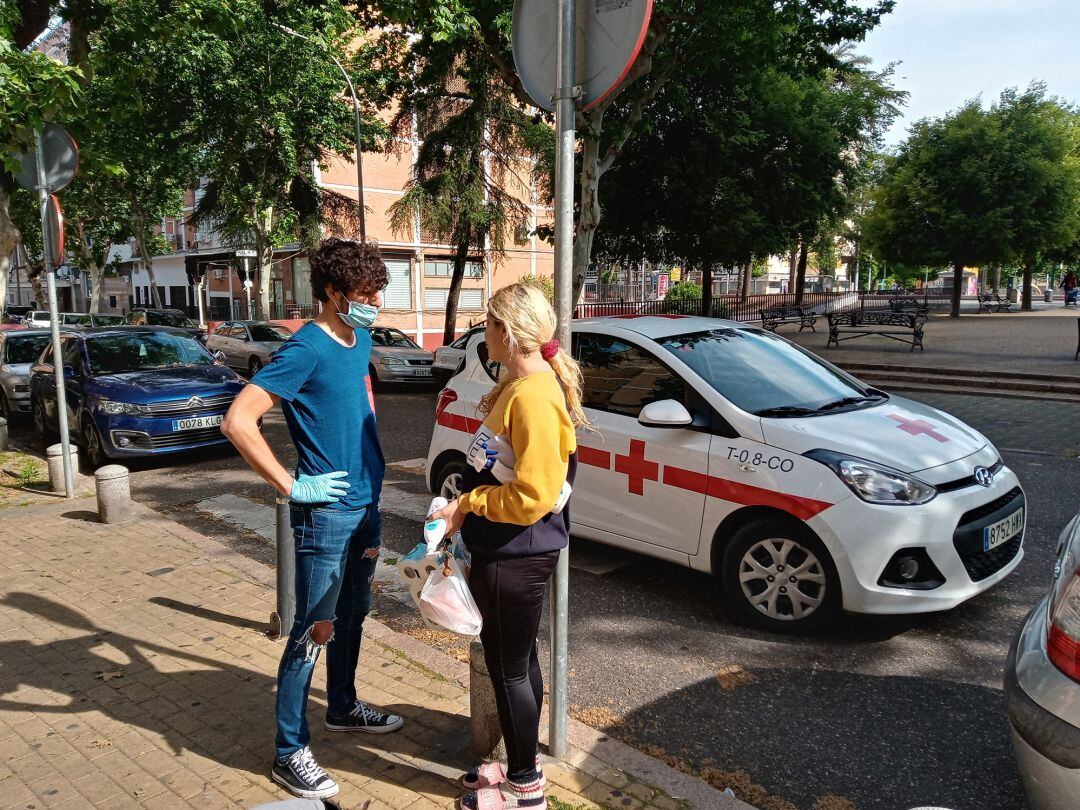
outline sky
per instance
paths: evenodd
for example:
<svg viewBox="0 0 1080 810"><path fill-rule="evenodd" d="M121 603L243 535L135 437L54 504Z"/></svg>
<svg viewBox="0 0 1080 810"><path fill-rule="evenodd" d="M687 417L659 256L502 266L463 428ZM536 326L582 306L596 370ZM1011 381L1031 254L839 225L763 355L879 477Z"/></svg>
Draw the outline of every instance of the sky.
<svg viewBox="0 0 1080 810"><path fill-rule="evenodd" d="M958 108L969 99L981 97L985 107L997 99L1002 90L1011 87L1025 88L1035 79L1045 81L1049 94L1073 103L1080 103L1080 0L897 0L896 7L857 49L872 58L876 69L897 61L894 86L911 94L902 116L886 135L886 144L892 146L904 140L909 125L924 117L936 118Z"/></svg>

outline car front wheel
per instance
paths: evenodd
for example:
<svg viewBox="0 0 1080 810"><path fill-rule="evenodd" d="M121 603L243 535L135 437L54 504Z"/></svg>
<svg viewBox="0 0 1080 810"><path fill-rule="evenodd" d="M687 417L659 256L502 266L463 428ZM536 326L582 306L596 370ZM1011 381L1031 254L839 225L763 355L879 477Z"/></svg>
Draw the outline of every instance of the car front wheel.
<svg viewBox="0 0 1080 810"><path fill-rule="evenodd" d="M252 356L249 361L248 367L249 375L251 378L260 371L264 364L262 360L257 356Z"/></svg>
<svg viewBox="0 0 1080 810"><path fill-rule="evenodd" d="M465 467L464 459L451 459L443 464L434 479L435 489L439 495L451 501L460 495L461 480Z"/></svg>
<svg viewBox="0 0 1080 810"><path fill-rule="evenodd" d="M108 464L110 460L99 432L91 417L84 414L80 426L80 431L85 447L87 460L93 470L97 469Z"/></svg>
<svg viewBox="0 0 1080 810"><path fill-rule="evenodd" d="M828 551L811 530L794 520L764 518L750 522L737 529L723 553L720 573L727 596L748 624L771 631L796 634L817 631L831 624L839 612L841 601L839 578Z"/></svg>
<svg viewBox="0 0 1080 810"><path fill-rule="evenodd" d="M32 415L35 437L43 444L48 446L51 440L55 438L55 434L48 425L43 401L39 398L33 400L32 407Z"/></svg>

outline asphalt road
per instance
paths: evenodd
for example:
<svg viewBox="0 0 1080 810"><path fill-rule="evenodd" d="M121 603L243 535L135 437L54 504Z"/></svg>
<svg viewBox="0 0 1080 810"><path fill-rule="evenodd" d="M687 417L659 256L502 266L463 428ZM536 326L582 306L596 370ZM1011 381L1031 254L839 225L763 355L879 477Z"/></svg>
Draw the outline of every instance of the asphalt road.
<svg viewBox="0 0 1080 810"><path fill-rule="evenodd" d="M736 622L711 577L647 558L576 540L570 592L571 701L575 715L619 737L696 769L764 807L838 810L932 806L964 810L1018 809L1026 806L1009 741L1000 683L1008 644L1024 616L1046 589L1058 532L1080 506L1080 405L930 394L914 397L950 411L989 435L1028 490L1029 519L1025 559L1013 575L991 591L948 613L895 619L848 616L827 636L799 640L747 630ZM216 451L132 466L135 497L272 565L272 547L258 535L233 528L194 509L199 502L226 492L269 503L273 495L233 453ZM434 392L377 394L379 429L389 463L425 457L433 418ZM386 556L409 550L418 539L420 514L415 521L391 514L384 519ZM379 617L424 638L411 612L388 593L375 598ZM292 455L281 418L268 417L263 430L288 465ZM421 477L391 466L387 482L398 491L425 494ZM457 654L461 650L448 635L427 634L429 640ZM25 429L15 429L15 440L25 440Z"/></svg>

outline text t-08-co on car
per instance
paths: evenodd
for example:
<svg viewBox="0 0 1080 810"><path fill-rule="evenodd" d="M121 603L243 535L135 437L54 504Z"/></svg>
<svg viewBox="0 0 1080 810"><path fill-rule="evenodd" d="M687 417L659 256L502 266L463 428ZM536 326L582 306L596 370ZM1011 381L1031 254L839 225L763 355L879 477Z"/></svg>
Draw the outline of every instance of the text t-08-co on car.
<svg viewBox="0 0 1080 810"><path fill-rule="evenodd" d="M777 335L739 323L694 317L632 315L574 321L572 350L583 371L585 411L597 431L579 431L578 471L570 507L574 534L718 575L729 598L749 623L774 630L803 631L826 625L840 610L873 614L919 613L949 609L995 585L1020 564L1026 519L1025 493L992 444L977 431L940 410L877 390ZM429 486L446 497L454 495L471 438L482 422L476 406L495 381L500 367L488 361L482 333L468 345L465 366L440 394L428 460Z"/></svg>

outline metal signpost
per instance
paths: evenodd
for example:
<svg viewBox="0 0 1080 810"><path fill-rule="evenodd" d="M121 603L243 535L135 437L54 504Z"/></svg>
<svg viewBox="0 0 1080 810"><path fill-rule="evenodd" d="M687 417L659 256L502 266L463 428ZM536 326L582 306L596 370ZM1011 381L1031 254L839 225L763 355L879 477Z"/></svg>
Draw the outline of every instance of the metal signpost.
<svg viewBox="0 0 1080 810"><path fill-rule="evenodd" d="M235 251L235 256L243 261L244 274L245 278L244 283L244 287L246 292L247 320L254 320L252 308L252 291L253 285L248 263L249 259L256 258L256 251L249 249L240 249ZM268 313L264 313L264 318L269 320ZM231 295L231 276L230 278L230 297Z"/></svg>
<svg viewBox="0 0 1080 810"><path fill-rule="evenodd" d="M571 323L573 308L573 223L575 120L577 104L586 109L603 101L618 87L640 52L651 16L652 0L557 0L515 0L512 28L512 42L516 69L528 94L539 107L556 112L555 258L555 306L558 319L556 338L568 351L571 346ZM549 722L549 751L555 758L565 755L568 717L568 599L569 551L562 550L552 581L551 632L551 676Z"/></svg>
<svg viewBox="0 0 1080 810"><path fill-rule="evenodd" d="M66 497L74 498L74 474L71 458L71 447L67 414L65 379L61 348L56 283L56 266L63 262L63 220L59 202L53 194L67 186L73 178L78 168L78 151L75 143L62 127L49 123L41 130L34 131L35 143L33 152L14 156L21 165L14 178L23 186L37 191L43 242L43 261L46 271L59 428L62 450Z"/></svg>

